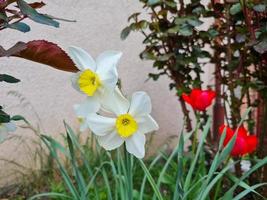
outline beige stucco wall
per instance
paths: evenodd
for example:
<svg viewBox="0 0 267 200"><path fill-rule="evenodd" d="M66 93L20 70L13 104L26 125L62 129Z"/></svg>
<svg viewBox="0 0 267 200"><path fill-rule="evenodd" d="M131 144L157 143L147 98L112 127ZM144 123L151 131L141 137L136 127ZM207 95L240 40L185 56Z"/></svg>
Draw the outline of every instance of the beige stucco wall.
<svg viewBox="0 0 267 200"><path fill-rule="evenodd" d="M123 56L118 67L120 77L122 81L125 93L130 95L133 91L142 90L147 91L151 97L153 105L153 112L152 114L161 127L157 134L157 138L156 143L163 144L165 138L172 135L176 135L180 132L183 118L174 91L170 92L168 88L169 80L164 77L160 78L157 82L151 80L146 83L147 74L153 71L151 62L140 61L138 54L143 49L142 42L143 37L139 34L131 34L129 38L125 41L121 41L119 36L121 31L127 24L127 18L132 12L140 11L141 7L138 1L128 0L53 0L46 1L47 6L41 10L52 15L64 18L75 19L77 23L71 23L61 22L60 28L58 29L29 22L33 30L29 33L24 34L11 30L0 31L1 44L6 48L10 47L18 41L27 41L37 39L45 39L56 43L65 48L71 45L80 46L95 56L105 50L118 50L123 52ZM85 97L75 91L71 86L70 79L71 73L64 72L39 64L17 58L0 58L0 72L13 75L21 80L22 83L11 85L0 83L1 91L0 95L1 103L8 105L7 110L14 114L19 114L23 115L31 122L35 125L39 124L42 130L48 134L58 136L63 130L63 122L64 118L71 126L77 129L78 125L72 106L76 103L82 102ZM5 157L17 159L24 157L21 151L17 152L17 144L11 143L0 145L0 157ZM24 130L19 128L16 133L20 135L27 135L29 130ZM11 91L15 91L20 94L16 96L6 94Z"/></svg>

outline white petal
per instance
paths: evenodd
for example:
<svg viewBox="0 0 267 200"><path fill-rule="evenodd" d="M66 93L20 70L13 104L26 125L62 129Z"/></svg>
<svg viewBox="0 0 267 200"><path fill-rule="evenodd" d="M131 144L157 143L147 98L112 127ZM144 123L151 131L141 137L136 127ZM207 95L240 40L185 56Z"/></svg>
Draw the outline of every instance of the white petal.
<svg viewBox="0 0 267 200"><path fill-rule="evenodd" d="M74 105L74 109L77 116L82 118L86 118L86 116L90 113L95 113L99 111L100 107L100 103L99 103L97 98L94 96L90 97L87 97L85 102L81 103L83 104L78 104Z"/></svg>
<svg viewBox="0 0 267 200"><path fill-rule="evenodd" d="M153 131L155 131L159 129L159 127L156 121L149 115L144 115L146 116L143 116L135 118L138 124L138 131L141 133L149 133Z"/></svg>
<svg viewBox="0 0 267 200"><path fill-rule="evenodd" d="M95 71L96 69L96 64L94 60L87 52L80 48L78 47L72 46L68 48L68 54L71 58L75 64L78 69L82 71L86 69L91 69L89 70Z"/></svg>
<svg viewBox="0 0 267 200"><path fill-rule="evenodd" d="M124 140L124 139L119 136L115 130L114 131L110 133L105 136L103 136L97 137L98 142L100 146L101 146L107 150L112 150L117 148L123 144Z"/></svg>
<svg viewBox="0 0 267 200"><path fill-rule="evenodd" d="M0 128L0 145L3 141L4 142L7 137L7 132L6 131L2 131Z"/></svg>
<svg viewBox="0 0 267 200"><path fill-rule="evenodd" d="M8 132L13 132L15 131L17 127L16 126L13 122L7 122L9 123L4 123L0 124L0 143L4 142L5 140L8 136Z"/></svg>
<svg viewBox="0 0 267 200"><path fill-rule="evenodd" d="M86 121L84 120L85 121L80 124L80 131L82 132L86 130L88 127L89 129L89 127Z"/></svg>
<svg viewBox="0 0 267 200"><path fill-rule="evenodd" d="M14 132L17 128L15 124L11 122L7 122L9 123L4 123L4 127L5 126L7 131L10 132Z"/></svg>
<svg viewBox="0 0 267 200"><path fill-rule="evenodd" d="M118 74L116 69L112 69L114 70L109 70L109 71L105 76L101 77L100 78L104 88L106 88L110 90L114 90L118 81Z"/></svg>
<svg viewBox="0 0 267 200"><path fill-rule="evenodd" d="M104 117L99 115L95 113L92 113L88 115L86 120L90 129L95 135L99 136L103 136L111 132L115 129L115 125L116 119L114 118Z"/></svg>
<svg viewBox="0 0 267 200"><path fill-rule="evenodd" d="M81 91L78 84L78 80L80 75L80 72L76 73L71 76L71 80L73 88L82 93L85 94L82 92Z"/></svg>
<svg viewBox="0 0 267 200"><path fill-rule="evenodd" d="M151 113L152 108L151 104L151 100L149 96L148 96L146 92L138 91L140 92L137 92L133 93L131 101L130 110L129 108L129 113L134 116L141 116L146 115Z"/></svg>
<svg viewBox="0 0 267 200"><path fill-rule="evenodd" d="M97 67L96 72L100 77L101 80L106 80L109 75L110 71L116 70L117 64L122 55L122 53L117 51L105 51L97 57L96 61Z"/></svg>
<svg viewBox="0 0 267 200"><path fill-rule="evenodd" d="M126 143L126 148L128 152L132 154L136 157L141 159L142 158L145 156L145 135L141 133L139 131L135 133L129 138L127 138Z"/></svg>
<svg viewBox="0 0 267 200"><path fill-rule="evenodd" d="M3 124L0 123L0 135L2 134L6 134L8 131L5 125L5 123L1 123Z"/></svg>
<svg viewBox="0 0 267 200"><path fill-rule="evenodd" d="M117 115L118 116L122 114L126 114L128 112L129 108L129 101L122 95L121 91L117 88L113 91L105 91L100 101L104 109Z"/></svg>

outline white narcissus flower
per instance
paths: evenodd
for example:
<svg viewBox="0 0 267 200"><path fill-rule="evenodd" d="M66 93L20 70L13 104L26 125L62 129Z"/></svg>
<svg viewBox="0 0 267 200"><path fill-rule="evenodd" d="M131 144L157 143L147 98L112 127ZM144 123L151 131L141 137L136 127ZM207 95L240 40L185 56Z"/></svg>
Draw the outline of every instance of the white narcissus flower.
<svg viewBox="0 0 267 200"><path fill-rule="evenodd" d="M136 92L133 94L130 102L123 96L117 88L114 93L106 93L106 96L109 96L108 100L103 103L104 108L114 113L116 117L113 118L100 115L96 113L91 113L87 115L86 121L89 127L94 134L97 135L97 139L100 145L107 150L112 150L119 147L125 142L127 151L132 154L138 158L143 158L145 154L145 134L159 129L158 125L154 119L150 115L152 109L150 97L144 92Z"/></svg>
<svg viewBox="0 0 267 200"><path fill-rule="evenodd" d="M74 88L83 93L87 95L87 107L93 109L89 112L95 112L96 109L100 107L100 104L103 99L103 95L107 89L109 92L114 90L118 81L117 64L122 54L121 52L113 51L106 51L101 54L97 57L96 61L86 52L82 48L71 46L68 51L68 54L71 58L79 70L72 78L72 83Z"/></svg>
<svg viewBox="0 0 267 200"><path fill-rule="evenodd" d="M16 125L14 123L10 122L6 123L0 123L0 143L4 141L8 135L9 132L14 132L16 129Z"/></svg>

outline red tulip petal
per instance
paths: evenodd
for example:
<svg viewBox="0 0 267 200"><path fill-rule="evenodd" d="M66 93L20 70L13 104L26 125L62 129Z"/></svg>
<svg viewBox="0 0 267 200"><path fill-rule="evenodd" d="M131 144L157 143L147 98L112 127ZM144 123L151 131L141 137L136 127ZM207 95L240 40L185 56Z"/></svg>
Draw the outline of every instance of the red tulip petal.
<svg viewBox="0 0 267 200"><path fill-rule="evenodd" d="M208 106L210 106L212 101L215 96L215 92L214 92L210 90L203 90L205 91L198 89L193 89L190 96L196 109L200 111L204 111Z"/></svg>
<svg viewBox="0 0 267 200"><path fill-rule="evenodd" d="M247 136L246 138L247 148L247 152L245 153L251 153L256 150L257 144L258 143L257 138L255 135L250 135L252 136Z"/></svg>
<svg viewBox="0 0 267 200"><path fill-rule="evenodd" d="M247 145L246 141L244 137L237 137L233 148L231 152L231 155L234 156L242 156L247 153Z"/></svg>
<svg viewBox="0 0 267 200"><path fill-rule="evenodd" d="M215 98L216 94L215 92L211 90L207 90L209 97L210 102L213 102L211 101Z"/></svg>
<svg viewBox="0 0 267 200"><path fill-rule="evenodd" d="M183 100L192 106L192 100L191 99L187 94L183 93L182 96Z"/></svg>
<svg viewBox="0 0 267 200"><path fill-rule="evenodd" d="M192 101L196 101L201 94L202 92L203 91L197 88L195 88L193 89L192 90L190 94L190 99L191 97Z"/></svg>
<svg viewBox="0 0 267 200"><path fill-rule="evenodd" d="M223 145L226 146L231 139L233 137L234 133L232 129L226 125L221 125L219 128L219 133L221 136L223 132L226 127L226 134L225 139Z"/></svg>
<svg viewBox="0 0 267 200"><path fill-rule="evenodd" d="M244 137L248 136L248 132L242 124L238 129L237 131L239 132L237 133L239 137L240 136Z"/></svg>

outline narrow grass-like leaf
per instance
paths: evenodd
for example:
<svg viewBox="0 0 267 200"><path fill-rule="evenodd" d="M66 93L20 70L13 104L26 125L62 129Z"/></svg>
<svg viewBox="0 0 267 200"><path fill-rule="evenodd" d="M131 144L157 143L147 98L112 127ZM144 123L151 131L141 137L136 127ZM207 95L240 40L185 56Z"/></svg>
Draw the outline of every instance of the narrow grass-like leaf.
<svg viewBox="0 0 267 200"><path fill-rule="evenodd" d="M180 135L178 147L178 158L177 175L176 180L175 189L173 197L173 200L175 200L182 199L184 195L183 186L183 169L184 161L183 157L184 153L184 144L186 140L184 137L183 133L180 134ZM193 132L194 131L190 132L193 133Z"/></svg>
<svg viewBox="0 0 267 200"><path fill-rule="evenodd" d="M242 180L239 184L239 186L244 188L246 190L250 190L250 192L252 192L263 198L264 198L262 195L255 190L250 187L252 186L250 186L246 183L243 181ZM234 182L239 182L239 178L238 178L231 174L228 174L228 177Z"/></svg>
<svg viewBox="0 0 267 200"><path fill-rule="evenodd" d="M236 139L236 134L232 137L230 141L227 145L222 152L221 154L220 151L222 149L224 140L226 136L226 129L224 129L223 133L220 139L219 146L218 150L214 158L210 168L208 174L207 178L203 184L200 191L201 191L200 196L199 194L198 199L202 199L201 198L203 194L207 189L207 187L210 181L213 177L215 172L218 168L222 161L225 161L226 158L229 154L233 147L234 143Z"/></svg>
<svg viewBox="0 0 267 200"><path fill-rule="evenodd" d="M80 195L78 196L81 196L81 200L85 200L86 197L84 196L85 192L85 180L84 180L82 175L77 165L77 160L75 155L73 143L69 135L68 130L66 130L67 132L67 139L70 155L71 166L73 170L75 181L76 179L77 186L79 190Z"/></svg>
<svg viewBox="0 0 267 200"><path fill-rule="evenodd" d="M248 194L252 191L262 186L267 185L267 183L260 183L255 185L254 185L247 189L243 191L233 198L232 200L239 200L246 196ZM263 199L267 199L266 198L262 196Z"/></svg>
<svg viewBox="0 0 267 200"><path fill-rule="evenodd" d="M179 143L176 148L173 150L171 154L168 158L159 175L157 182L157 188L160 188L160 186L166 172L166 171L168 168L170 164L170 163L174 157L177 153L179 149ZM152 198L155 199L155 197Z"/></svg>
<svg viewBox="0 0 267 200"><path fill-rule="evenodd" d="M197 151L193 161L191 165L187 175L186 178L184 186L184 192L186 192L189 188L191 182L192 176L196 166L198 158L199 158L200 153L203 149L203 146L205 141L210 128L211 120L211 118L209 118L205 126L204 127L201 139L197 149Z"/></svg>
<svg viewBox="0 0 267 200"><path fill-rule="evenodd" d="M143 200L144 196L145 185L147 180L147 176L143 176L145 177L143 178L140 190L140 193L139 200ZM158 154L154 160L153 158L153 160L150 165L149 164L148 171L149 171L155 166L162 157L162 156L160 153L159 156Z"/></svg>
<svg viewBox="0 0 267 200"><path fill-rule="evenodd" d="M51 193L44 193L35 195L29 198L28 200L33 200L38 198L39 199L41 197L64 197L66 199L72 199L72 197L59 193L49 192Z"/></svg>
<svg viewBox="0 0 267 200"><path fill-rule="evenodd" d="M225 194L222 198L224 200L228 200L229 198L229 196L231 196L236 188L237 188L241 181L243 181L245 179L251 174L259 168L265 165L266 163L267 165L267 157L265 157L265 158L261 160L256 164L249 170L239 178L239 179Z"/></svg>
<svg viewBox="0 0 267 200"><path fill-rule="evenodd" d="M238 163L236 162L233 164L229 164L219 172L218 173L207 186L202 193L202 195L197 199L203 200L207 199L207 197L209 193L211 190L215 185L223 176L235 163Z"/></svg>
<svg viewBox="0 0 267 200"><path fill-rule="evenodd" d="M140 159L138 159L139 163L148 179L152 188L155 193L156 197L157 195L158 200L163 200L163 198L159 190L156 185L156 184L149 171L142 160Z"/></svg>
<svg viewBox="0 0 267 200"><path fill-rule="evenodd" d="M64 166L61 164L60 159L57 154L56 150L57 146L53 146L54 144L58 144L56 142L50 143L50 140L46 140L50 138L48 137L41 137L42 141L45 143L49 150L51 154L57 163L58 166L61 174L64 181L64 182L71 193L74 200L79 200L79 194L74 185L72 182L72 180L68 174L68 173ZM51 137L50 139L53 141L54 141Z"/></svg>
<svg viewBox="0 0 267 200"><path fill-rule="evenodd" d="M86 188L86 192L88 193L90 189L91 187L92 189L94 182L95 184L95 180L98 174L102 172L100 171L105 167L103 166L110 165L110 162L105 161L107 162L102 162L100 166L96 168L95 172L91 178L90 177L90 181L87 185Z"/></svg>

